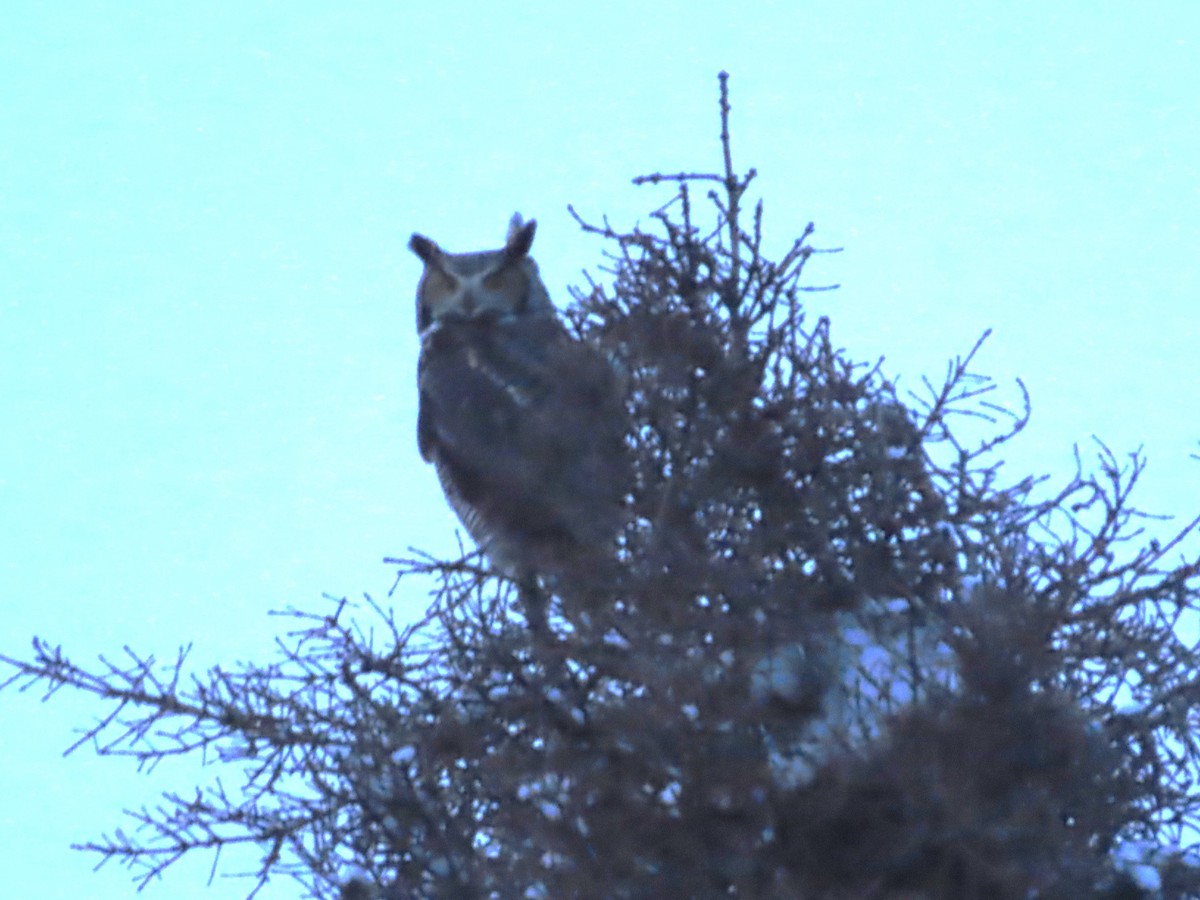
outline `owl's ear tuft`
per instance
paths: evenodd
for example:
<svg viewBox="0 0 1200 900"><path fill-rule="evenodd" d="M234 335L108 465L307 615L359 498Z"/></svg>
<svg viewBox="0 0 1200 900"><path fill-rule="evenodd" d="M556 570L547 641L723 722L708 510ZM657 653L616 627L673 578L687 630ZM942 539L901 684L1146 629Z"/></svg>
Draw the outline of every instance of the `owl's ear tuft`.
<svg viewBox="0 0 1200 900"><path fill-rule="evenodd" d="M411 250L428 265L433 263L436 258L440 255L440 249L436 243L430 239L420 234L414 233L411 237L408 245Z"/></svg>
<svg viewBox="0 0 1200 900"><path fill-rule="evenodd" d="M511 260L520 259L526 256L529 252L536 228L536 220L524 221L519 213L515 213L510 221L505 248L505 255Z"/></svg>

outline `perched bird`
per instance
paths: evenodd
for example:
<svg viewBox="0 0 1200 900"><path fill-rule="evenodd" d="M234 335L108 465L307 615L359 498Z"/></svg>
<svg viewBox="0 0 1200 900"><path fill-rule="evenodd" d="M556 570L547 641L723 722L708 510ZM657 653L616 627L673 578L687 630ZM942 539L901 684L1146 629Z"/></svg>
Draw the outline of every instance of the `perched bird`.
<svg viewBox="0 0 1200 900"><path fill-rule="evenodd" d="M434 464L447 499L474 540L498 571L525 584L537 573L557 572L609 553L623 521L623 499L628 486L623 399L610 360L593 346L573 337L563 325L529 253L537 223L513 216L505 245L499 250L458 254L446 252L428 238L414 233L409 245L426 266L416 291L417 324L420 334L418 442L422 458Z"/></svg>

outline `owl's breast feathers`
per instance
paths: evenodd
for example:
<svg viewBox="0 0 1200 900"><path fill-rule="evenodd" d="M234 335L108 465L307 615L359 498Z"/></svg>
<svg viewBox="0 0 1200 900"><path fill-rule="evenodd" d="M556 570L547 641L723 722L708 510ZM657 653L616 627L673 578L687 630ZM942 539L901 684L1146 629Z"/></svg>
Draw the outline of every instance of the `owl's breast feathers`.
<svg viewBox="0 0 1200 900"><path fill-rule="evenodd" d="M624 493L628 486L629 468L624 439L624 406L611 365L597 350L571 338L557 319L549 316L444 318L423 334L419 373L418 443L422 457L435 464L446 493L473 538L500 569L511 573L527 566L541 567L559 554L609 545L620 526Z"/></svg>

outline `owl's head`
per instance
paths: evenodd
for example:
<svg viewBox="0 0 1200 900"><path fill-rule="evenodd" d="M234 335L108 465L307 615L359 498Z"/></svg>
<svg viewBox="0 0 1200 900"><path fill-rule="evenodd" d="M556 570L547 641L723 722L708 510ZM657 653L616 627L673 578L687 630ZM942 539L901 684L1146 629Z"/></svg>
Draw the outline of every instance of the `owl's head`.
<svg viewBox="0 0 1200 900"><path fill-rule="evenodd" d="M414 233L408 246L423 262L425 267L417 289L417 326L420 333L445 317L471 318L488 316L531 315L555 315L555 309L529 252L536 228L536 220L525 221L516 213L510 223L505 246L499 250L457 254L444 252L433 240Z"/></svg>

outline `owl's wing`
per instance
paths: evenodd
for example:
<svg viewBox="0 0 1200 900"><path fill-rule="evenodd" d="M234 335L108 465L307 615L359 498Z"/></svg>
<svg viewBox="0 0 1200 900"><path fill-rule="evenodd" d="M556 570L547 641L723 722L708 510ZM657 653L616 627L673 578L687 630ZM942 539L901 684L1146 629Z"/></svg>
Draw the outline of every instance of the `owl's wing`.
<svg viewBox="0 0 1200 900"><path fill-rule="evenodd" d="M516 317L498 320L446 320L427 333L422 343L418 439L422 455L436 462L457 493L487 521L508 532L575 543L610 539L625 488L623 408L609 363L593 349L571 338L556 319L545 317Z"/></svg>

